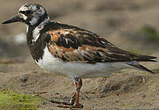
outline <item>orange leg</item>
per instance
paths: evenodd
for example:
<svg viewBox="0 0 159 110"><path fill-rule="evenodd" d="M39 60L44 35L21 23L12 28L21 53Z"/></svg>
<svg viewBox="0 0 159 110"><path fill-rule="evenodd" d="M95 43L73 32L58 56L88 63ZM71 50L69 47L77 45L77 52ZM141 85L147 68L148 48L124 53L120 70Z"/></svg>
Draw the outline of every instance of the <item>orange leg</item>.
<svg viewBox="0 0 159 110"><path fill-rule="evenodd" d="M79 103L79 98L80 90L82 86L82 80L79 78L75 78L75 82L76 90L73 96L70 101L70 102L74 107L81 108L84 106Z"/></svg>
<svg viewBox="0 0 159 110"><path fill-rule="evenodd" d="M72 108L83 108L83 105L79 103L79 98L80 90L82 86L82 80L81 79L76 77L77 78L74 78L75 87L76 87L74 95L71 97L70 103L63 102L59 102L51 100L50 102L57 104L60 104L56 107L65 108L70 108L70 110L72 110Z"/></svg>

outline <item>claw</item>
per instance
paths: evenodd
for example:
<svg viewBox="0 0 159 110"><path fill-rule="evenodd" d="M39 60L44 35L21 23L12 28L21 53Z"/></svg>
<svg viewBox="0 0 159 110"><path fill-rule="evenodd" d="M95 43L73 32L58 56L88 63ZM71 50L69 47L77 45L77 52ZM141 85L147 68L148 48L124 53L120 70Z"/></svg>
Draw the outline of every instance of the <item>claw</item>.
<svg viewBox="0 0 159 110"><path fill-rule="evenodd" d="M83 108L83 105L79 103L79 96L80 90L82 86L82 80L79 78L75 78L75 82L76 90L70 101L70 103L65 102L61 102L52 100L47 100L50 102L56 104L58 104L57 107L64 108L70 108L70 110L72 110L74 108Z"/></svg>
<svg viewBox="0 0 159 110"><path fill-rule="evenodd" d="M70 110L73 108L83 108L83 105L79 104L80 105L57 105L57 107L62 108L70 108Z"/></svg>
<svg viewBox="0 0 159 110"><path fill-rule="evenodd" d="M66 102L62 102L51 100L47 100L50 102L56 104L58 104L57 107L62 108L70 108L70 110L72 110L74 108L83 108L83 105L79 104L78 105Z"/></svg>
<svg viewBox="0 0 159 110"><path fill-rule="evenodd" d="M49 102L56 104L63 105L73 105L71 104L66 102L62 102L53 100L49 100Z"/></svg>

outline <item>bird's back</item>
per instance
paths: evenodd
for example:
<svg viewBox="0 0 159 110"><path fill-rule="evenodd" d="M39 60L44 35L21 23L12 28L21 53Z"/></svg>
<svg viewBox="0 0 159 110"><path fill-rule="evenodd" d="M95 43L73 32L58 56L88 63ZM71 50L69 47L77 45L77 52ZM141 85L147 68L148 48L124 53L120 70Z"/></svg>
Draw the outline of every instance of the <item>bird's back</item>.
<svg viewBox="0 0 159 110"><path fill-rule="evenodd" d="M65 62L72 62L78 61L76 62L91 63L96 63L114 62L121 62L140 61L154 61L153 59L157 58L152 56L139 55L123 50L115 46L109 42L105 39L101 37L100 37L96 34L87 30L79 28L75 26L57 23L58 22L52 22L45 26L45 27L41 32L41 38L46 38L47 45L49 50L52 54L54 56L61 59Z"/></svg>

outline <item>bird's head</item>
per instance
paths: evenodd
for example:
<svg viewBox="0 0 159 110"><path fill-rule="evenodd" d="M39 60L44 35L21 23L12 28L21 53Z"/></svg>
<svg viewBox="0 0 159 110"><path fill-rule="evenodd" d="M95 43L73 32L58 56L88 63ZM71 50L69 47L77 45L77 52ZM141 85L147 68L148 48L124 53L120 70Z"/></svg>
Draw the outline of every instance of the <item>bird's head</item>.
<svg viewBox="0 0 159 110"><path fill-rule="evenodd" d="M49 20L49 18L47 12L44 7L38 4L34 3L29 3L29 4L27 3L20 7L17 15L3 22L2 24L6 24L16 22L22 22L30 26L36 26L43 22L46 18L47 19Z"/></svg>

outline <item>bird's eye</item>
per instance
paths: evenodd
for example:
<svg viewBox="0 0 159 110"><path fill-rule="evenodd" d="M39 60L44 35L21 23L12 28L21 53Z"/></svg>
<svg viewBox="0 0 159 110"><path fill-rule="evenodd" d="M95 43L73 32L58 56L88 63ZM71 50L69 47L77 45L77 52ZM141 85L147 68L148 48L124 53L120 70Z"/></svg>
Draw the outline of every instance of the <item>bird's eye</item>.
<svg viewBox="0 0 159 110"><path fill-rule="evenodd" d="M25 11L20 11L20 13L27 15L33 13L29 10Z"/></svg>

